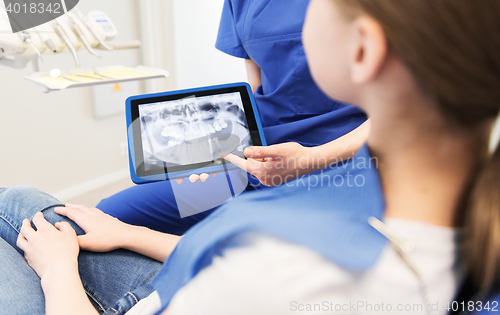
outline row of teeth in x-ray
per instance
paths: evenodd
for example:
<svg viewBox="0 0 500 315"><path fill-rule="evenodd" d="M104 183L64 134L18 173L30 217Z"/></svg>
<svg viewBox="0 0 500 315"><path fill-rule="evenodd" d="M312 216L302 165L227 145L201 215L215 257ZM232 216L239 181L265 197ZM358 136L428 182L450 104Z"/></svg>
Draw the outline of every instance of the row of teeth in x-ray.
<svg viewBox="0 0 500 315"><path fill-rule="evenodd" d="M153 153L152 156L156 159L150 159L151 164L156 164L160 161L164 161L180 165L184 165L209 162L221 158L221 154L234 151L240 144L240 138L235 135L227 134L225 140L220 140L216 135L202 137L186 142L182 142L176 145L168 147L159 152Z"/></svg>
<svg viewBox="0 0 500 315"><path fill-rule="evenodd" d="M189 164L200 163L220 158L219 154L223 152L231 152L240 146L240 139L249 139L249 133L245 126L231 114L226 117L227 121L222 117L220 117L195 123L181 123L170 125L166 125L162 122L156 122L157 126L144 126L154 135L143 142L148 151L158 160L176 164ZM145 141L151 141L148 148ZM154 160L150 160L151 164L156 164ZM158 135L158 129L162 130Z"/></svg>
<svg viewBox="0 0 500 315"><path fill-rule="evenodd" d="M219 138L207 139L207 137L203 137L194 140L189 143L184 142L155 153L151 157L146 160L146 164L157 165L161 165L165 162L180 165L186 165L200 163L205 163L217 160L222 157L225 153L232 152L237 148L240 143L240 138L234 135L230 135L230 137L224 141L217 140Z"/></svg>
<svg viewBox="0 0 500 315"><path fill-rule="evenodd" d="M228 124L220 117L219 116L216 120L215 118L213 124L207 123L203 126L209 130L205 130L208 132L203 132L211 134L214 133L219 132L228 127ZM172 132L167 128L165 128L160 132L161 136L166 137L172 136ZM185 138L189 139L189 135L185 134L183 138Z"/></svg>

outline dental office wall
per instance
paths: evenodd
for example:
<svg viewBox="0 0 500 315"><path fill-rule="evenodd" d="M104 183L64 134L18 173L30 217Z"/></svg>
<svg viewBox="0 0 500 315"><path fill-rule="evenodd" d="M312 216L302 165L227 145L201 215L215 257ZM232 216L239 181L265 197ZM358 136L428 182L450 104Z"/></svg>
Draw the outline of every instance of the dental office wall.
<svg viewBox="0 0 500 315"><path fill-rule="evenodd" d="M175 39L176 71L176 82L178 88L185 88L198 86L247 81L245 66L242 59L235 58L221 52L214 48L224 0L174 0Z"/></svg>
<svg viewBox="0 0 500 315"><path fill-rule="evenodd" d="M72 89L44 94L33 84L22 77L33 72L30 66L25 69L16 69L0 66L0 187L27 184L36 186L63 199L69 199L114 182L128 178L128 159L119 147L127 140L124 113L98 119L93 116L92 92L91 88ZM83 51L79 53L84 67L121 64L127 66L142 64L163 68L170 71L171 75L168 79L152 80L141 85L143 91L150 92L247 80L243 62L217 51L214 47L223 0L84 0L78 6L85 12L95 9L107 12L117 26L119 32L116 41L138 39L143 40L143 47L139 50L115 51L111 54L103 53L104 57L101 61ZM47 71L54 68L69 69L75 66L69 53L55 56L45 56L40 71ZM154 38L147 30L153 26L161 26L160 38ZM153 11L157 12L153 19L147 15Z"/></svg>

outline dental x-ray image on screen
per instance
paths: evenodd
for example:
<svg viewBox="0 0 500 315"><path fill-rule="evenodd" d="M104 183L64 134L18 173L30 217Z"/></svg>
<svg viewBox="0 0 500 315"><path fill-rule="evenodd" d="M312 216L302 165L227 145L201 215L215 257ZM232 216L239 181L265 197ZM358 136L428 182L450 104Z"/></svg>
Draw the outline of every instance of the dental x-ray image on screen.
<svg viewBox="0 0 500 315"><path fill-rule="evenodd" d="M181 99L148 104L139 105L139 113L144 163L144 170L148 171L158 169L173 168L177 169L181 166L200 164L206 166L222 164L221 153L231 153L243 157L243 149L254 144L252 142L241 96L239 92L197 97L193 96Z"/></svg>

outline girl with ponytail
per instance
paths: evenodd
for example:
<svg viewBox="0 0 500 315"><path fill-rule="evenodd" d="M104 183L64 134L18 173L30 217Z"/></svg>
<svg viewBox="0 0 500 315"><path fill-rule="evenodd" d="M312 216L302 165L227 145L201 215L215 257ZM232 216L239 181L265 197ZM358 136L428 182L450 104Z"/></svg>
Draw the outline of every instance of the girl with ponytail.
<svg viewBox="0 0 500 315"><path fill-rule="evenodd" d="M415 113L417 105L422 113L405 122L398 118L392 125L417 124L423 119L436 116L419 127L422 135L429 133L436 141L444 140L431 150L425 150L425 143L416 137L405 145L421 147L420 153L433 160L437 166L440 159L445 163L456 168L456 175L461 172L463 177L456 177L454 203L447 209L443 206L440 212L449 211L448 221L442 221L438 224L462 228L462 257L466 273L472 283L484 289L490 287L500 274L500 151L497 137L493 133L493 126L500 109L500 35L500 1L442 0L339 0L330 2L331 6L337 6L344 16L355 23L369 18L384 33L378 58L380 62L358 86L362 86L370 79L383 78L384 70L394 67L394 63L408 71L419 92L427 98L426 104L411 104L412 100L402 98L391 112L404 110L409 113ZM386 142L396 143L390 138L379 139L376 125L369 143L374 153ZM385 108L373 108L358 97L357 102L377 119ZM389 201L387 215L405 216L400 209L393 212ZM403 159L405 155L397 156L396 150L391 150L396 159ZM428 221L434 221L438 215L430 216ZM454 139L446 142L447 134ZM359 41L363 40L363 34L359 34ZM383 181L385 171L381 167ZM382 160L386 153L380 152ZM387 115L384 120L387 125ZM432 122L438 122L439 127ZM392 128L401 130L406 128Z"/></svg>

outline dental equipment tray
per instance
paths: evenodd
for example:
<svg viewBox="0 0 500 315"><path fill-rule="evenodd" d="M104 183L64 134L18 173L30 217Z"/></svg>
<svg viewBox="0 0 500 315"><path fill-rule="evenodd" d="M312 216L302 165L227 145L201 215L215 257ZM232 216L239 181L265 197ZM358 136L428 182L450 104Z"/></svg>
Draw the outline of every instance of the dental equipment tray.
<svg viewBox="0 0 500 315"><path fill-rule="evenodd" d="M128 133L130 171L133 182L137 184L186 177L192 174L213 173L234 169L237 167L221 157L229 153L244 158L243 152L246 147L266 145L259 116L250 86L246 83L230 84L169 92L134 96L128 98L126 102L126 114Z"/></svg>
<svg viewBox="0 0 500 315"><path fill-rule="evenodd" d="M81 87L123 82L167 77L169 76L169 72L165 70L152 68L144 66L139 66L132 68L118 65L116 66L108 66L96 68L83 68L61 71L56 69L49 72L36 72L29 76L25 76L25 78L36 83L45 93L62 90L69 88Z"/></svg>

